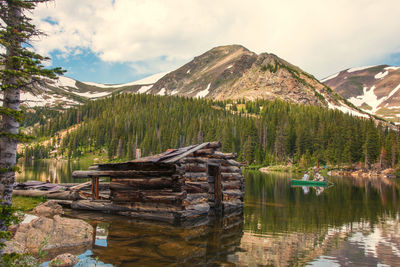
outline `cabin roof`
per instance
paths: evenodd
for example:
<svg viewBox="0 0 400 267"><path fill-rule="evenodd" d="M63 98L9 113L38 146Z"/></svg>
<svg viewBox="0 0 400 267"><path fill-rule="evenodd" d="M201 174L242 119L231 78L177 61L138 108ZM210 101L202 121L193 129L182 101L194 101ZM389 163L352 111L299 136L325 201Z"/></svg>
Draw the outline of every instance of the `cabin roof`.
<svg viewBox="0 0 400 267"><path fill-rule="evenodd" d="M180 148L176 149L169 149L166 151L162 153L156 155L145 157L131 161L119 163L112 163L98 164L98 166L102 167L113 166L121 164L134 163L161 163L172 164L178 161L186 156L199 150L205 147L210 144L210 142L206 142L204 143L198 144Z"/></svg>

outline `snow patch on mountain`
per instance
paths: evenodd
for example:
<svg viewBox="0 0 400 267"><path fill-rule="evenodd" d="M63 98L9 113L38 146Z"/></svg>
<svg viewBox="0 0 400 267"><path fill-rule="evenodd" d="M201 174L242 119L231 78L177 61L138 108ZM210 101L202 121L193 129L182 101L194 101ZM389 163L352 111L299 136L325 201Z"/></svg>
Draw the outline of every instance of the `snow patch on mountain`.
<svg viewBox="0 0 400 267"><path fill-rule="evenodd" d="M117 88L129 86L138 85L144 85L153 84L156 82L168 73L169 72L161 72L163 73L159 73L143 78L143 79L127 83L119 84L113 84L115 85L107 84L103 84L92 82L82 82L85 83L85 84L101 88Z"/></svg>
<svg viewBox="0 0 400 267"><path fill-rule="evenodd" d="M85 97L90 99L103 97L109 95L113 93L111 92L90 92L80 93L76 92L74 93L80 96Z"/></svg>
<svg viewBox="0 0 400 267"><path fill-rule="evenodd" d="M209 90L211 85L211 83L209 83L206 89L199 92L195 95L195 98L203 98L209 94Z"/></svg>
<svg viewBox="0 0 400 267"><path fill-rule="evenodd" d="M77 89L76 84L76 80L73 79L65 76L60 76L59 75L58 80L55 81L55 86L62 87L69 87Z"/></svg>
<svg viewBox="0 0 400 267"><path fill-rule="evenodd" d="M164 96L166 95L166 90L167 89L163 88L157 93L157 95Z"/></svg>
<svg viewBox="0 0 400 267"><path fill-rule="evenodd" d="M153 86L152 85L148 85L146 86L147 85L143 86L137 91L137 93L141 93L141 94L145 93L149 90L151 90L149 89Z"/></svg>
<svg viewBox="0 0 400 267"><path fill-rule="evenodd" d="M377 65L374 65L370 66L366 66L351 68L346 71L349 73L359 71L367 69L374 67L378 66Z"/></svg>
<svg viewBox="0 0 400 267"><path fill-rule="evenodd" d="M400 88L400 84L394 88L388 95L379 99L376 96L374 91L376 87L374 86L376 85L373 86L368 90L367 86L363 88L363 95L360 95L356 97L352 97L348 99L351 103L357 106L361 106L364 103L368 104L372 109L372 113L376 113L379 108L380 105L385 101L393 96Z"/></svg>
<svg viewBox="0 0 400 267"><path fill-rule="evenodd" d="M329 109L338 110L339 110L344 113L351 114L349 115L360 117L368 118L370 117L366 114L364 114L355 110L351 109L346 105L343 103L339 103L341 104L340 106L332 104L333 103L328 102L328 105Z"/></svg>
<svg viewBox="0 0 400 267"><path fill-rule="evenodd" d="M391 67L386 67L385 70L395 70L400 69L400 67L390 66Z"/></svg>
<svg viewBox="0 0 400 267"><path fill-rule="evenodd" d="M382 72L384 71L380 72L374 76L376 80L377 79L382 79L387 75L388 75L389 72L386 70L387 71Z"/></svg>
<svg viewBox="0 0 400 267"><path fill-rule="evenodd" d="M53 106L62 103L64 108L65 107L70 107L70 106L79 104L78 102L70 99L66 97L57 95L43 94L38 95L34 94L31 92L21 92L20 97L22 105L23 104L29 107L38 107Z"/></svg>

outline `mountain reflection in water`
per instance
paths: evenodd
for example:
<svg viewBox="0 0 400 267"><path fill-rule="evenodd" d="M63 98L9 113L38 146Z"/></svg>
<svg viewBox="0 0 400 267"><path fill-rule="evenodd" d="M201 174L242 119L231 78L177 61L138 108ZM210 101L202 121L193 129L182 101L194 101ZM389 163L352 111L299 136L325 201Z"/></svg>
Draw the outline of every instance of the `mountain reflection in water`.
<svg viewBox="0 0 400 267"><path fill-rule="evenodd" d="M255 171L249 171L245 174L246 186L244 215L212 223L205 223L190 227L177 227L155 223L131 220L127 218L94 213L68 211L69 216L86 219L97 228L96 246L80 256L80 266L154 266L318 266L400 266L400 247L399 210L400 186L398 181L387 179L369 179L345 177L330 177L329 180L335 184L318 195L313 188L306 195L301 187L291 188L291 179L300 179L289 174L276 173L266 174ZM68 174L81 164L77 163L66 165L57 163L62 166L54 165L51 178L60 182L72 182ZM27 166L24 171L32 177L46 179L46 165ZM35 168L40 168L40 175L36 172ZM25 180L33 178L19 177Z"/></svg>

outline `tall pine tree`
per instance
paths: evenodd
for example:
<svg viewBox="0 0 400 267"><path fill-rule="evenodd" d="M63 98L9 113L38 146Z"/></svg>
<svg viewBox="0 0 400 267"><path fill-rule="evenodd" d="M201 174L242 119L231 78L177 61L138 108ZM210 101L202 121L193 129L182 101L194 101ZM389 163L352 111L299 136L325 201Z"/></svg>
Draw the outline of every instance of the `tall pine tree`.
<svg viewBox="0 0 400 267"><path fill-rule="evenodd" d="M0 45L3 51L0 55L1 67L0 72L2 99L2 105L0 109L0 188L1 208L0 231L7 231L7 219L10 214L10 209L12 202L12 193L16 167L16 153L18 141L25 140L25 136L19 132L19 128L22 117L22 113L20 109L20 91L27 91L34 86L41 83L44 77L55 79L56 75L62 73L61 68L51 69L45 69L41 62L45 58L33 52L29 43L32 38L41 34L31 22L31 19L26 16L24 12L34 9L36 3L47 1L9 0L2 0L0 3Z"/></svg>

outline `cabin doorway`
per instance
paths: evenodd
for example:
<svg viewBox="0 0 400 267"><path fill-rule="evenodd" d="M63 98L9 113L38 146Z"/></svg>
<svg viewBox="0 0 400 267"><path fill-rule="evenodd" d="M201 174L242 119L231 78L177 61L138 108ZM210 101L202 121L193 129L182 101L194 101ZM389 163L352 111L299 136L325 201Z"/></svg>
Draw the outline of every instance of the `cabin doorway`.
<svg viewBox="0 0 400 267"><path fill-rule="evenodd" d="M212 177L214 179L210 179L210 186L211 192L214 192L214 209L217 214L221 213L222 211L222 187L221 170L219 165L215 164L208 164L208 175Z"/></svg>

